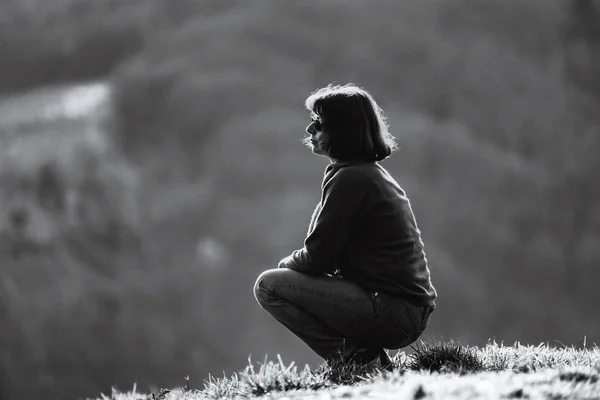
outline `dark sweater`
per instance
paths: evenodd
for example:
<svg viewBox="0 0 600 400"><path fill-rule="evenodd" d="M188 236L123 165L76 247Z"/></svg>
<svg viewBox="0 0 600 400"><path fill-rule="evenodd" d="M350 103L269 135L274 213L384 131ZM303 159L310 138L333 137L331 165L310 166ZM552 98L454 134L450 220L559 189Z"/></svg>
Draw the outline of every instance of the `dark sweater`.
<svg viewBox="0 0 600 400"><path fill-rule="evenodd" d="M430 274L422 240L409 200L404 191L387 171L376 162L333 163L327 166L322 185L322 196L312 216L307 236L302 249L294 251L289 268L302 272L318 274L332 274L337 271L344 278L354 281L367 290L374 292L379 292L424 306L435 306L436 291L430 280Z"/></svg>

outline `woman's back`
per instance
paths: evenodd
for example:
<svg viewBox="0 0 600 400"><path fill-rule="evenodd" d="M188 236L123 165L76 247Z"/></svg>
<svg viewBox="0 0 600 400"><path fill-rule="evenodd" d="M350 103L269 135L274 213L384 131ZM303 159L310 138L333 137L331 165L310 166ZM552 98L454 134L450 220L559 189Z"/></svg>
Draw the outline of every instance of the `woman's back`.
<svg viewBox="0 0 600 400"><path fill-rule="evenodd" d="M339 165L330 179L339 179L338 174L343 174L345 180L353 180L360 183L351 186L352 190L347 196L364 198L360 211L351 229L347 243L341 249L335 263L342 276L358 283L367 290L381 292L394 297L399 297L418 305L434 306L437 294L430 280L430 274L420 233L409 200L404 191L390 174L376 162L358 162ZM341 189L345 186L340 185L335 189Z"/></svg>

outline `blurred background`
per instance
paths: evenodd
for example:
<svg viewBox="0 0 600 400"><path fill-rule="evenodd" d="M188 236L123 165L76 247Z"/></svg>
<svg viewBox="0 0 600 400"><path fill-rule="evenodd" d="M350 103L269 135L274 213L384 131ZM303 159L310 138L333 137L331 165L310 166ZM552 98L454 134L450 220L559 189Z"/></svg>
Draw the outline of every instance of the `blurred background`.
<svg viewBox="0 0 600 400"><path fill-rule="evenodd" d="M284 361L315 367L321 362L306 346L259 308L251 291L257 275L302 245L310 216L320 196L320 184L327 159L315 156L300 143L310 118L302 103L312 90L332 82L353 82L371 91L386 113L401 150L382 163L407 191L423 235L433 280L439 294L437 310L423 339L457 340L470 345L483 345L489 341L581 346L599 342L600 176L600 0L382 0L260 1L224 0L0 0L0 399L76 399L110 392L111 385L127 391L136 383L141 391L184 384L188 374L193 388L201 388L204 379L241 370L248 363L281 354Z"/></svg>

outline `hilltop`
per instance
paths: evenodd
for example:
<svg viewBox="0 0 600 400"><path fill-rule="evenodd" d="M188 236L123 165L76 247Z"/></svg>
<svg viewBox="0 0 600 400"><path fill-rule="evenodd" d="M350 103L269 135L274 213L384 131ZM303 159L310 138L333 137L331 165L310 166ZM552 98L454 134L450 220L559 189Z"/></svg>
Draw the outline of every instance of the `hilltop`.
<svg viewBox="0 0 600 400"><path fill-rule="evenodd" d="M101 396L101 400L140 400L153 399L176 400L198 400L223 398L322 399L361 398L392 399L498 399L502 398L555 399L591 399L600 397L600 348L554 348L545 343L537 346L523 345L517 342L513 347L490 342L485 348L465 347L455 343L443 344L420 344L413 348L414 352L408 356L402 351L394 356L395 371L391 372L374 371L369 373L356 369L338 369L324 366L313 372L307 367L300 371L292 362L287 366L279 356L278 362L266 361L255 368L251 361L243 372L222 378L208 377L202 390L192 389L188 381L185 388L161 389L157 393L143 394L134 389L124 393L114 389L110 396Z"/></svg>

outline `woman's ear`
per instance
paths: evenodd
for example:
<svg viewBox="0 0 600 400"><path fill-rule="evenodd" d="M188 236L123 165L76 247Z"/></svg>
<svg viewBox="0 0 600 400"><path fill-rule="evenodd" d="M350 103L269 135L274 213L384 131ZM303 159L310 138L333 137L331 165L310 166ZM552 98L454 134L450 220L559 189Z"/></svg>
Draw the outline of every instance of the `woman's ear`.
<svg viewBox="0 0 600 400"><path fill-rule="evenodd" d="M37 194L39 203L45 208L58 213L64 211L65 205L65 193L66 188L62 179L61 179L57 164L53 162L48 162L38 169L38 177Z"/></svg>

